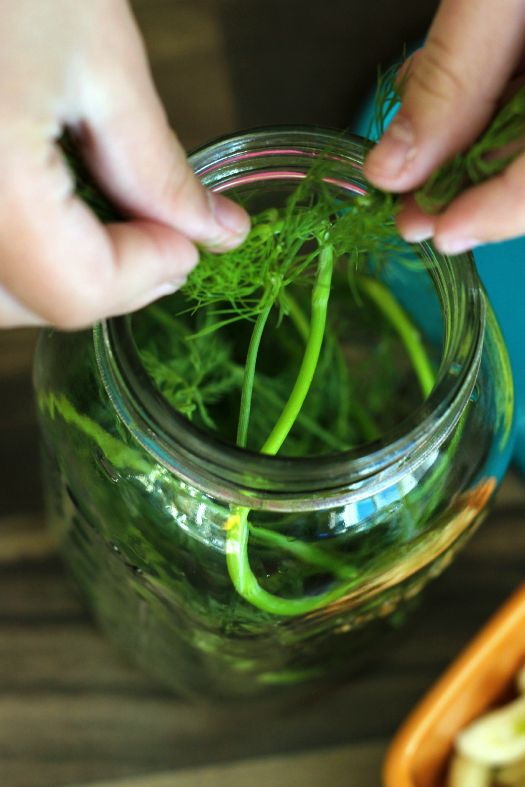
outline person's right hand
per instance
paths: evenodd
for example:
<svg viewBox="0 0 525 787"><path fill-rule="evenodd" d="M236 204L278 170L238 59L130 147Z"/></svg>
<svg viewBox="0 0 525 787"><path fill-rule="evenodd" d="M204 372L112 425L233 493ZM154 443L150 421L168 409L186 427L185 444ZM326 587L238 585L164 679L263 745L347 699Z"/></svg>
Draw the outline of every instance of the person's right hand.
<svg viewBox="0 0 525 787"><path fill-rule="evenodd" d="M169 127L151 79L143 46L125 0L44 0L3 0L1 12L0 81L0 159L1 185L0 208L0 327L46 323L69 329L85 326L101 318L131 311L180 287L198 259L197 243L216 251L230 249L245 239L250 221L242 209L222 196L207 193L190 170L183 150ZM73 180L55 143L65 127L74 134L86 163L103 191L130 220L104 227L73 191Z"/></svg>

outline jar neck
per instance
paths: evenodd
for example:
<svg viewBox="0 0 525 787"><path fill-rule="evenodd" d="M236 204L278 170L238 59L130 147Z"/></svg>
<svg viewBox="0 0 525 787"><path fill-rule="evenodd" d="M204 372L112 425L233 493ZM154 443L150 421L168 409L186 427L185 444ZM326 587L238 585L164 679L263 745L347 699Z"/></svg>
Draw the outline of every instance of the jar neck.
<svg viewBox="0 0 525 787"><path fill-rule="evenodd" d="M199 430L162 400L142 366L127 317L113 319L94 327L94 343L100 374L114 409L133 436L153 458L186 482L227 503L274 510L322 509L351 503L382 491L414 470L448 437L467 405L479 372L485 323L485 298L471 255L452 258L437 255L426 242L419 247L440 303L444 332L443 353L435 387L428 398L397 429L375 444L333 455L308 458L264 455L235 447ZM284 129L249 132L216 142L195 153L189 160L206 187L221 192L247 182L302 179L316 156L324 155L330 164L326 180L361 195L368 190L362 172L366 141L318 129Z"/></svg>

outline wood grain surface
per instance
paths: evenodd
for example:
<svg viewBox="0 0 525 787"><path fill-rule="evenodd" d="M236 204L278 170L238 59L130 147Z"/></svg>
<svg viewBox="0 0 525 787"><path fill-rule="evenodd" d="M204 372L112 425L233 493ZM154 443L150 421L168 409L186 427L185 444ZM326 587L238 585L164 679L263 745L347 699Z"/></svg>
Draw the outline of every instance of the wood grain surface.
<svg viewBox="0 0 525 787"><path fill-rule="evenodd" d="M382 756L394 731L415 702L488 616L523 578L525 571L525 484L512 473L503 486L493 513L450 569L428 591L425 606L403 643L385 655L383 661L339 690L279 713L269 706L218 708L190 705L169 694L125 662L98 633L83 610L44 529L38 475L38 451L30 379L30 365L36 334L32 331L0 332L0 746L0 787L68 787L92 784L108 787L312 787L326 783L336 787L379 787ZM349 114L365 84L373 80L375 62L399 51L402 41L420 34L436 3L406 2L406 13L393 18L391 1L362 3L254 0L181 1L177 0L137 0L134 4L147 41L157 84L184 143L190 147L245 123L287 121L338 123ZM304 61L303 78L299 75L298 57Z"/></svg>

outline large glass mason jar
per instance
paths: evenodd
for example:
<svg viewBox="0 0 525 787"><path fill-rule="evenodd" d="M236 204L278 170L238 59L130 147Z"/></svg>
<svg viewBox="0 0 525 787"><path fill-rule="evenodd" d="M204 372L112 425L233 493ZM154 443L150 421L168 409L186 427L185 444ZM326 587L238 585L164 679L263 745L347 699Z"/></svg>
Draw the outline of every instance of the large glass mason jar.
<svg viewBox="0 0 525 787"><path fill-rule="evenodd" d="M508 464L511 447L513 389L505 347L470 256L443 258L427 243L411 247L370 272L406 314L405 329L418 334L435 366L435 380L427 398L407 407L400 421L384 429L382 436L349 448L311 456L267 455L239 448L194 424L171 406L146 370L137 346L134 316L116 318L79 333L42 332L36 356L35 377L49 518L67 565L100 626L136 662L167 685L186 695L230 699L337 680L367 659L387 634L398 628L426 582L440 573L479 523ZM254 209L280 203L320 154L326 156L325 187L366 199L367 186L361 173L365 141L320 130L278 129L243 134L218 141L192 155L193 167L207 187L241 197ZM397 385L395 374L384 385Z"/></svg>

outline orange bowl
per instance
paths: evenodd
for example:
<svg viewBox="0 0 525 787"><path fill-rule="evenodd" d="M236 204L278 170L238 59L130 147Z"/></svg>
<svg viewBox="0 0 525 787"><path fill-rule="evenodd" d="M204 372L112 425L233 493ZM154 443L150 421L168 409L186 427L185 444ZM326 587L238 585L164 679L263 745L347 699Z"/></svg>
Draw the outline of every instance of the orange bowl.
<svg viewBox="0 0 525 787"><path fill-rule="evenodd" d="M515 692L515 676L525 661L525 584L523 584L499 610L444 674L410 715L396 735L387 753L383 774L385 787L445 787L448 763L457 734L467 725L490 708L511 697Z"/></svg>

